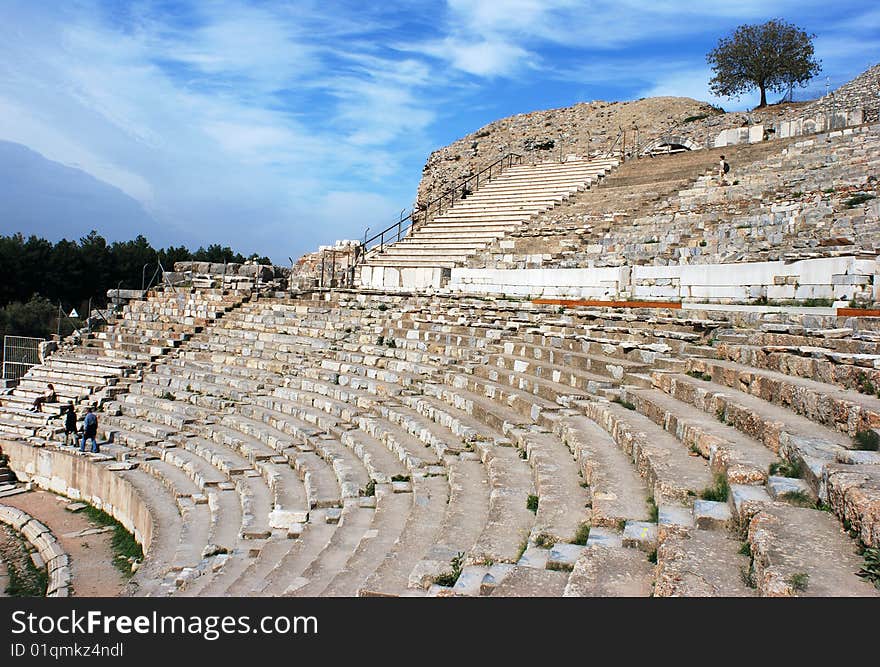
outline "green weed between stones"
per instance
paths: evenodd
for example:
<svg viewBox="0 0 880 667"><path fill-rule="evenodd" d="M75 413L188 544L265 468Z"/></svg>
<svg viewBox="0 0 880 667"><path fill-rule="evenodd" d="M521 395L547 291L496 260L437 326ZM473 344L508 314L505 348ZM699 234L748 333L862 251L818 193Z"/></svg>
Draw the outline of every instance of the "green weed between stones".
<svg viewBox="0 0 880 667"><path fill-rule="evenodd" d="M634 404L618 397L612 400L612 402L616 403L629 410L635 411L636 407Z"/></svg>
<svg viewBox="0 0 880 667"><path fill-rule="evenodd" d="M880 435L872 429L857 432L854 438L854 445L856 449L864 451L877 451L880 446Z"/></svg>
<svg viewBox="0 0 880 667"><path fill-rule="evenodd" d="M710 374L700 371L696 370L692 370L687 372L687 376L688 375L696 379L700 379L707 382L712 380L712 376Z"/></svg>
<svg viewBox="0 0 880 667"><path fill-rule="evenodd" d="M370 497L375 495L376 481L372 479L365 485L365 487L359 490L359 495L363 497Z"/></svg>
<svg viewBox="0 0 880 667"><path fill-rule="evenodd" d="M845 208L853 208L868 201L876 198L875 195L866 193L859 193L847 199L844 203Z"/></svg>
<svg viewBox="0 0 880 667"><path fill-rule="evenodd" d="M880 589L880 548L865 548L863 552L864 563L857 574L861 577L865 578L872 582L876 588Z"/></svg>
<svg viewBox="0 0 880 667"><path fill-rule="evenodd" d="M729 493L729 487L726 476L722 473L715 473L713 486L705 489L700 493L700 498L708 501L727 502Z"/></svg>
<svg viewBox="0 0 880 667"><path fill-rule="evenodd" d="M535 513L537 512L539 500L538 496L533 494L529 494L526 505L527 509Z"/></svg>
<svg viewBox="0 0 880 667"><path fill-rule="evenodd" d="M783 461L771 463L769 469L769 474L772 476L779 476L793 478L802 478L804 471L802 462L798 460L794 461L786 460L781 460Z"/></svg>
<svg viewBox="0 0 880 667"><path fill-rule="evenodd" d="M141 545L137 543L132 533L127 530L120 522L105 512L91 505L89 505L82 510L92 522L102 526L110 526L114 529L111 541L111 545L114 555L113 564L126 576L131 576L133 572L132 566L143 561L144 555Z"/></svg>
<svg viewBox="0 0 880 667"><path fill-rule="evenodd" d="M805 573L794 573L787 579L786 583L796 592L802 592L807 589L809 581L809 574Z"/></svg>
<svg viewBox="0 0 880 667"><path fill-rule="evenodd" d="M538 534L535 538L534 542L537 547L548 549L552 548L555 545L556 541L551 535L542 532Z"/></svg>
<svg viewBox="0 0 880 667"><path fill-rule="evenodd" d="M649 496L647 500L649 511L649 520L653 523L658 523L659 519L659 510L657 505L653 496Z"/></svg>
<svg viewBox="0 0 880 667"><path fill-rule="evenodd" d="M790 504L800 507L816 508L816 504L808 493L802 490L795 491L783 494L782 498Z"/></svg>
<svg viewBox="0 0 880 667"><path fill-rule="evenodd" d="M461 573L465 555L463 552L459 552L456 556L451 559L450 564L452 571L442 573L434 577L434 583L442 586L451 587L455 585Z"/></svg>
<svg viewBox="0 0 880 667"><path fill-rule="evenodd" d="M572 541L572 544L581 545L583 546L587 544L587 541L589 537L590 529L590 524L585 522L580 524L578 528Z"/></svg>

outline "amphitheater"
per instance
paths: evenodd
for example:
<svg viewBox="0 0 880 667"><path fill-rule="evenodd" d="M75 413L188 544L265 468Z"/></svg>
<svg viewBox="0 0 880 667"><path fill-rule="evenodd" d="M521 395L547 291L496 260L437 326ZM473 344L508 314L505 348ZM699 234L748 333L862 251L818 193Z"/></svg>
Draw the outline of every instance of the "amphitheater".
<svg viewBox="0 0 880 667"><path fill-rule="evenodd" d="M627 103L594 103L500 120L430 156L411 229L391 231L376 244L337 243L301 260L292 273L263 266L243 277L211 265L177 265L162 288L132 294L107 325L61 341L0 400L0 517L47 578L46 595L175 596L878 596L880 550L880 332L877 254L879 245L880 65L820 101L750 114L727 114L685 98L658 98ZM145 555L126 561L116 587L96 588L94 580L120 571L109 539L94 539L86 557L81 541L106 535L74 512L90 504L130 530ZM65 445L56 413L69 401L98 408L101 453L81 454ZM37 414L27 409L49 381L61 400ZM715 167L722 152L733 167L727 185L719 182Z"/></svg>

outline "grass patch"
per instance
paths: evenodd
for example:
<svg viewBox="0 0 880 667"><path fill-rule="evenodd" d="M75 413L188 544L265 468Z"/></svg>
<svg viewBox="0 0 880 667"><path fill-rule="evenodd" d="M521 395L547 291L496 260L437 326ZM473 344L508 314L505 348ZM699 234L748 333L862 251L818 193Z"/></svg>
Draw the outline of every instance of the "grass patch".
<svg viewBox="0 0 880 667"><path fill-rule="evenodd" d="M814 508L816 507L816 503L806 491L798 490L782 495L783 499L794 506L803 507Z"/></svg>
<svg viewBox="0 0 880 667"><path fill-rule="evenodd" d="M465 555L463 552L458 552L458 554L450 560L451 571L442 573L434 577L434 583L441 586L451 587L455 585L461 573Z"/></svg>
<svg viewBox="0 0 880 667"><path fill-rule="evenodd" d="M705 489L700 493L700 498L707 501L724 502L728 501L729 491L729 487L726 476L722 473L716 473L714 477L714 485Z"/></svg>
<svg viewBox="0 0 880 667"><path fill-rule="evenodd" d="M709 113L703 113L705 114L694 115L686 117L685 119L680 122L683 124L699 121L710 117L716 115Z"/></svg>
<svg viewBox="0 0 880 667"><path fill-rule="evenodd" d="M727 423L726 419L725 408L720 406L716 411L716 419L723 424Z"/></svg>
<svg viewBox="0 0 880 667"><path fill-rule="evenodd" d="M861 393L871 395L876 394L876 388L871 380L870 380L865 373L861 372L857 379L857 390ZM850 305L852 306L852 301Z"/></svg>
<svg viewBox="0 0 880 667"><path fill-rule="evenodd" d="M696 379L699 379L707 382L712 380L711 374L705 373L701 371L696 370L692 370L687 372L687 376L688 375Z"/></svg>
<svg viewBox="0 0 880 667"><path fill-rule="evenodd" d="M809 581L809 574L805 573L794 573L785 581L794 591L799 592L806 591Z"/></svg>
<svg viewBox="0 0 880 667"><path fill-rule="evenodd" d="M867 579L873 583L876 588L880 589L880 548L865 548L863 554L864 562L857 575Z"/></svg>
<svg viewBox="0 0 880 667"><path fill-rule="evenodd" d="M361 489L360 488L359 495L362 497L370 497L375 495L376 481L372 479Z"/></svg>
<svg viewBox="0 0 880 667"><path fill-rule="evenodd" d="M380 303L377 307L378 310L383 312L388 310L388 306L384 303Z"/></svg>
<svg viewBox="0 0 880 667"><path fill-rule="evenodd" d="M10 597L45 597L47 590L49 577L46 568L37 568L29 554L25 563L25 571L21 572L13 563L7 563L8 583L5 592Z"/></svg>
<svg viewBox="0 0 880 667"><path fill-rule="evenodd" d="M521 544L515 560L517 563L521 559L525 552L528 547L528 541L524 540Z"/></svg>
<svg viewBox="0 0 880 667"><path fill-rule="evenodd" d="M114 518L105 512L91 505L87 505L82 511L87 515L92 522L102 526L110 526L114 529L111 541L111 545L114 555L113 563L125 576L130 577L133 573L132 566L135 562L139 563L143 561L144 555L141 545L137 543L133 534Z"/></svg>
<svg viewBox="0 0 880 667"><path fill-rule="evenodd" d="M585 546L587 543L590 531L590 524L586 522L580 524L571 543L573 544Z"/></svg>
<svg viewBox="0 0 880 667"><path fill-rule="evenodd" d="M616 398L611 401L620 405L629 410L635 411L636 407L634 404L619 397Z"/></svg>
<svg viewBox="0 0 880 667"><path fill-rule="evenodd" d="M556 542L554 538L550 535L542 532L538 534L535 538L534 542L537 547L548 549L552 548Z"/></svg>
<svg viewBox="0 0 880 667"><path fill-rule="evenodd" d="M649 520L653 523L659 523L659 510L653 497L654 496L649 496L647 500L649 511Z"/></svg>
<svg viewBox="0 0 880 667"><path fill-rule="evenodd" d="M535 513L537 512L539 500L538 496L533 494L529 494L526 505L527 509Z"/></svg>
<svg viewBox="0 0 880 667"><path fill-rule="evenodd" d="M859 431L854 438L854 445L857 450L866 451L877 451L880 446L880 435L873 429Z"/></svg>
<svg viewBox="0 0 880 667"><path fill-rule="evenodd" d="M165 391L160 397L160 398L165 400L174 401L176 400L176 396L172 393L168 391Z"/></svg>
<svg viewBox="0 0 880 667"><path fill-rule="evenodd" d="M804 471L803 465L801 461L781 460L783 461L771 463L769 467L769 474L772 476L779 476L799 479L803 477Z"/></svg>
<svg viewBox="0 0 880 667"><path fill-rule="evenodd" d="M391 479L392 482L409 482L411 478L409 475L394 475Z"/></svg>
<svg viewBox="0 0 880 667"><path fill-rule="evenodd" d="M859 193L847 199L844 203L845 208L853 208L859 205L876 198L875 195L866 193Z"/></svg>
<svg viewBox="0 0 880 667"><path fill-rule="evenodd" d="M739 554L744 556L751 557L751 550L749 542L743 542L738 552Z"/></svg>
<svg viewBox="0 0 880 667"><path fill-rule="evenodd" d="M653 564L657 564L657 549L653 549L647 556L648 561Z"/></svg>

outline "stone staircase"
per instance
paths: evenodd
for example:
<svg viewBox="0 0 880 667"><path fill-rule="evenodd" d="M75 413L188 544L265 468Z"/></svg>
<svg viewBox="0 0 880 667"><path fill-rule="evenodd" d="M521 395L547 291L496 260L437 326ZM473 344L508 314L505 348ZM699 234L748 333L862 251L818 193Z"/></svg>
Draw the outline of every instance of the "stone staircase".
<svg viewBox="0 0 880 667"><path fill-rule="evenodd" d="M513 166L444 213L411 231L403 240L369 251L363 265L359 267L358 284L364 287L392 289L397 288L440 287L450 267L463 265L469 258L480 253L482 249L520 227L532 218L545 212L596 183L618 164L613 158L588 160L570 156L563 162L556 161Z"/></svg>

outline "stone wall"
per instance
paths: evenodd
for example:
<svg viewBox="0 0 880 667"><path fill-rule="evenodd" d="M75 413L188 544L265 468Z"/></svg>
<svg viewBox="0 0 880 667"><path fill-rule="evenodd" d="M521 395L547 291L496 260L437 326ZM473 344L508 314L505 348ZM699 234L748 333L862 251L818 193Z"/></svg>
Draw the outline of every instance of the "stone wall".
<svg viewBox="0 0 880 667"><path fill-rule="evenodd" d="M193 286L204 287L212 287L216 283L223 282L224 286L229 287L249 288L256 284L265 284L273 281L286 284L290 277L291 273L290 267L258 264L249 262L244 264L232 263L219 263L187 261L174 263L174 271L165 271L164 280L174 285L192 282Z"/></svg>
<svg viewBox="0 0 880 667"><path fill-rule="evenodd" d="M880 119L880 64L873 66L851 81L825 96L808 105L804 110L804 117L824 116L836 111L845 110L863 110L865 115L864 122L875 122Z"/></svg>
<svg viewBox="0 0 880 667"><path fill-rule="evenodd" d="M648 265L575 269L493 269L452 268L448 289L453 292L472 294L486 294L533 298L569 298L573 299L689 301L725 303L761 300L779 301L819 299L874 301L879 298L880 281L874 281L878 270L877 260L851 257L833 257L786 263L781 261L748 263L656 266Z"/></svg>
<svg viewBox="0 0 880 667"><path fill-rule="evenodd" d="M13 441L3 441L3 451L9 458L9 466L20 480L73 499L86 501L112 516L131 532L147 554L152 542L154 530L153 518L147 506L134 489L126 480L107 468L96 464L89 459L46 448L35 447L23 442Z"/></svg>
<svg viewBox="0 0 880 667"><path fill-rule="evenodd" d="M322 246L315 252L306 254L299 258L293 267L291 278L291 286L296 289L308 289L322 286L338 286L346 283L357 260L361 244L358 240L338 240L332 245Z"/></svg>

